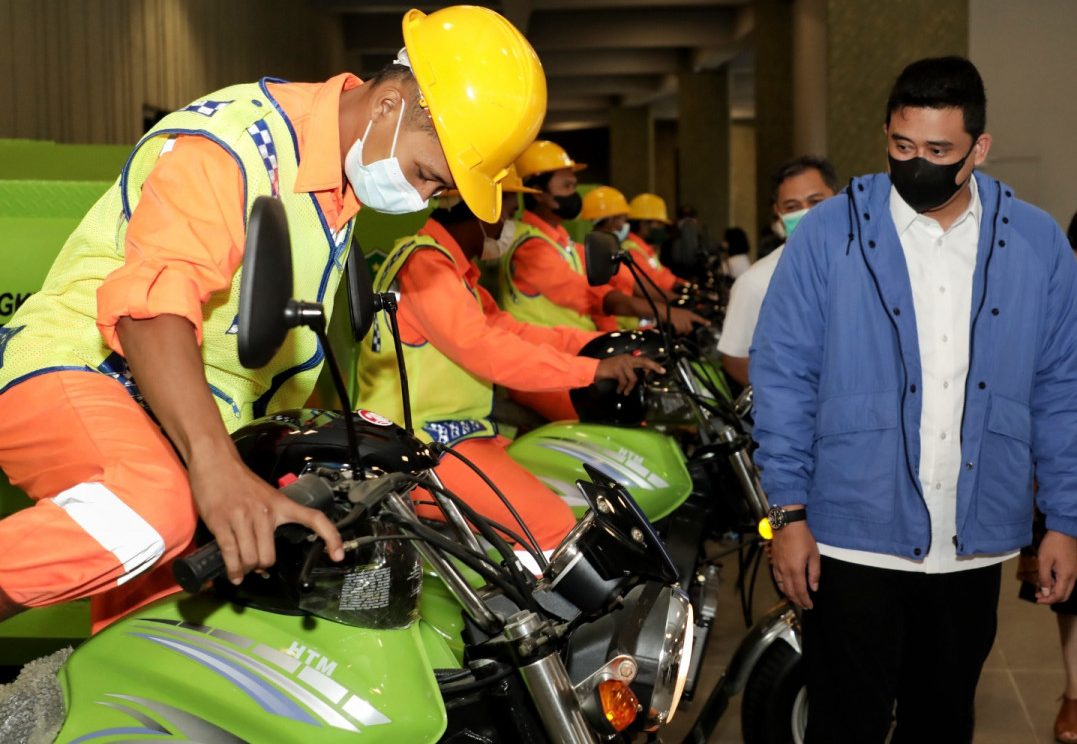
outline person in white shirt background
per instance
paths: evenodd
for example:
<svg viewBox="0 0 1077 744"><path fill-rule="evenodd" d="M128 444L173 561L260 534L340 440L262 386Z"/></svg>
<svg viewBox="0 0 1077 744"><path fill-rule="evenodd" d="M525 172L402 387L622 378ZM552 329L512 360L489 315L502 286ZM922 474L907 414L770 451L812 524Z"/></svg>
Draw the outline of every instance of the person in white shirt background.
<svg viewBox="0 0 1077 744"><path fill-rule="evenodd" d="M726 229L721 242L721 248L726 257L722 265L722 273L734 279L738 278L752 265L748 255L750 246L747 235L743 229L734 226Z"/></svg>
<svg viewBox="0 0 1077 744"><path fill-rule="evenodd" d="M718 346L725 372L742 386L748 384L749 350L763 301L772 276L783 251L784 244L753 264L737 279L732 287ZM783 226L787 240L808 210L837 193L838 179L834 166L824 158L812 155L804 155L785 162L775 173L772 199L774 214Z"/></svg>

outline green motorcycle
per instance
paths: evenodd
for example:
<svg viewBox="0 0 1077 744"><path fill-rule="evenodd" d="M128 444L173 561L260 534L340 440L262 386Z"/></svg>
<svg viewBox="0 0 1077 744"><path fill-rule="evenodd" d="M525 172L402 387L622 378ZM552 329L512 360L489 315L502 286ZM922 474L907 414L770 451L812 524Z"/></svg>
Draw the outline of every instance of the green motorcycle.
<svg viewBox="0 0 1077 744"><path fill-rule="evenodd" d="M603 358L617 354L643 354L662 362L668 374L644 380L626 397L605 381L570 393L581 421L548 423L517 438L507 452L578 511L587 508L572 485L591 468L626 488L665 541L694 608L694 645L686 686L688 699L695 691L702 659L717 610L719 573L714 555L708 555L707 542L726 533L742 534L741 585L744 617L750 623L755 577L763 552L755 529L769 508L750 454L750 428L746 422L753 400L750 386L732 403L712 369L713 330L703 329L693 338L675 339L660 326L658 331L606 333L582 348L581 355ZM702 706L691 741L704 742L733 695L743 692L742 727L747 744L802 742L806 726L807 702L800 659L799 621L793 607L784 601L755 623L739 647L721 682ZM588 278L593 285L608 283L617 262L624 262L644 284L629 255L602 233L591 233L586 240Z"/></svg>
<svg viewBox="0 0 1077 744"><path fill-rule="evenodd" d="M0 742L114 743L143 741L235 742L607 742L654 734L675 715L691 658L692 605L676 584L676 566L629 492L593 469L577 486L589 509L547 562L528 538L479 516L431 475L437 452L374 412L283 411L254 422L234 434L237 449L249 467L298 503L325 512L340 530L347 554L342 563L329 562L321 542L296 524L277 531L277 563L267 572L248 575L239 587L224 580L221 552L212 539L175 563L175 576L186 592L159 600L117 622L79 647L29 664L15 683L0 688ZM280 202L264 197L253 205L244 259L238 341L242 364L256 368L272 358L291 326L307 325L317 332L339 392L345 390L325 332L321 306L291 299L291 260L286 222ZM357 332L367 330L374 307L368 276L357 270L351 315ZM437 527L415 516L411 490L422 486L444 511L446 523ZM539 578L524 570L505 537L533 549L543 570Z"/></svg>

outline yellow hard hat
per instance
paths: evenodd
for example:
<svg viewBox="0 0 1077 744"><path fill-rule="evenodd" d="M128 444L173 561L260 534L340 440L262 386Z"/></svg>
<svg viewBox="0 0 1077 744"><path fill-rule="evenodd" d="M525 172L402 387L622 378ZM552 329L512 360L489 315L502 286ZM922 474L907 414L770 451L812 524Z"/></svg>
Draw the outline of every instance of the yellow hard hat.
<svg viewBox="0 0 1077 744"><path fill-rule="evenodd" d="M580 218L595 221L618 215L627 215L629 211L629 206L623 194L617 189L607 186L600 186L588 192L583 198Z"/></svg>
<svg viewBox="0 0 1077 744"><path fill-rule="evenodd" d="M535 189L524 185L516 170L515 165L510 165L506 177L501 183L503 193L528 193L533 194L542 193L539 189ZM460 197L460 192L455 189L447 189L440 193L438 197Z"/></svg>
<svg viewBox="0 0 1077 744"><path fill-rule="evenodd" d="M551 141L545 140L536 140L529 145L518 158L515 164L521 178L527 178L533 175L569 168L575 171L583 170L587 165L573 161L561 146Z"/></svg>
<svg viewBox="0 0 1077 744"><path fill-rule="evenodd" d="M488 8L465 5L445 7L428 15L413 8L403 18L403 35L407 55L425 106L429 111L457 189L474 214L487 222L496 221L500 215L502 183L508 173L507 169L539 132L546 111L546 81L539 59L525 37L503 17Z"/></svg>
<svg viewBox="0 0 1077 744"><path fill-rule="evenodd" d="M641 193L633 198L629 203L629 218L633 220L654 220L669 224L667 209L665 202L660 196L649 193Z"/></svg>

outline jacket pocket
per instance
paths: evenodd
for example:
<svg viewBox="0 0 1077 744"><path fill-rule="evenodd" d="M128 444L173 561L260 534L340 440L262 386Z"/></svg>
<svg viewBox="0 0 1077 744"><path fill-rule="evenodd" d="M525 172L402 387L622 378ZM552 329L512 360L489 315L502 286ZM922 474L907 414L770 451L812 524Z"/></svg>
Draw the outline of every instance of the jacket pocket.
<svg viewBox="0 0 1077 744"><path fill-rule="evenodd" d="M1031 420L1028 404L993 394L991 398L979 457L981 466L977 483L976 508L977 520L984 525L1006 525L1030 521L1032 517L1032 491Z"/></svg>
<svg viewBox="0 0 1077 744"><path fill-rule="evenodd" d="M895 390L879 393L861 393L838 396L821 402L817 416L814 449L815 467L810 498L811 512L875 522L889 522L893 513L896 494L896 467L900 447L898 394Z"/></svg>

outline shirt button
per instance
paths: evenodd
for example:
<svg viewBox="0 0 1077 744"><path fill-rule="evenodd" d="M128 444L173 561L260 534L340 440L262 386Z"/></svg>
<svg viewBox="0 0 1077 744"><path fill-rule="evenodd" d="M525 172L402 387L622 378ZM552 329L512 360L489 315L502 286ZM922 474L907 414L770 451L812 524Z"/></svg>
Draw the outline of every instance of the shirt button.
<svg viewBox="0 0 1077 744"><path fill-rule="evenodd" d="M944 239L940 238L936 240L936 245L940 247L943 245L943 240Z"/></svg>
<svg viewBox="0 0 1077 744"><path fill-rule="evenodd" d="M935 485L935 490L940 490L942 489L942 485L941 482L937 482Z"/></svg>
<svg viewBox="0 0 1077 744"><path fill-rule="evenodd" d="M946 289L944 286L940 286L939 289L940 293L945 293Z"/></svg>
<svg viewBox="0 0 1077 744"><path fill-rule="evenodd" d="M966 463L966 468L971 471L974 467L974 462L970 461Z"/></svg>
<svg viewBox="0 0 1077 744"><path fill-rule="evenodd" d="M940 439L944 440L948 437L947 436L946 432L942 432L940 435Z"/></svg>
<svg viewBox="0 0 1077 744"><path fill-rule="evenodd" d="M944 343L948 341L948 336L944 334L941 338L942 342L944 342Z"/></svg>
<svg viewBox="0 0 1077 744"><path fill-rule="evenodd" d="M915 556L919 556L922 554L922 550L919 548L915 548L913 552Z"/></svg>
<svg viewBox="0 0 1077 744"><path fill-rule="evenodd" d="M942 386L943 386L944 389L948 389L949 387L949 383L948 381L944 381Z"/></svg>

